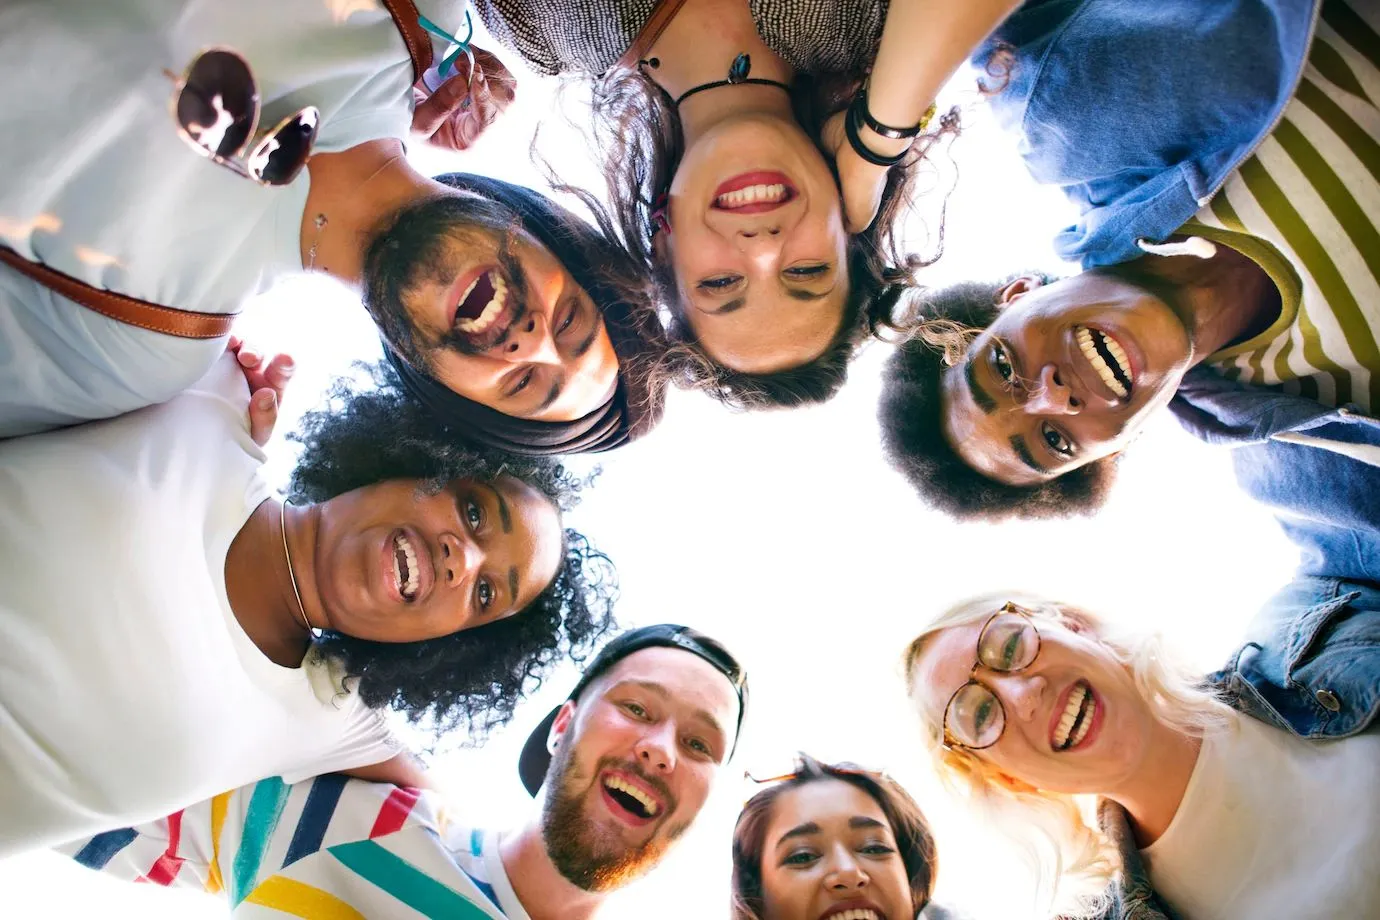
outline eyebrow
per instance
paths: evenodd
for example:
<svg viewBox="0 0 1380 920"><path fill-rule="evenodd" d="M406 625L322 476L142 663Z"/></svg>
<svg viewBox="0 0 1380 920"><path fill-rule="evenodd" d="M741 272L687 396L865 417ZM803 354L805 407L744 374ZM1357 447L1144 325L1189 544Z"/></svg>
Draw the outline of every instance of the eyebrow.
<svg viewBox="0 0 1380 920"><path fill-rule="evenodd" d="M849 820L849 827L852 829L883 829L887 826L882 822L874 818L866 816L855 816Z"/></svg>
<svg viewBox="0 0 1380 920"><path fill-rule="evenodd" d="M776 843L777 847L791 839L820 833L820 828L818 824L814 822L806 822L795 827L783 833Z"/></svg>
<svg viewBox="0 0 1380 920"><path fill-rule="evenodd" d="M983 389L977 380L976 373L976 350L970 350L964 364L964 376L970 390L971 397L976 405L986 414L992 414L997 408L995 400Z"/></svg>
<svg viewBox="0 0 1380 920"><path fill-rule="evenodd" d="M577 344L573 350L573 356L577 358L582 357L587 353L592 346L603 324L602 319L602 314L600 314L599 320L591 324L591 329L584 339Z"/></svg>
<svg viewBox="0 0 1380 920"><path fill-rule="evenodd" d="M834 289L833 287L825 291L816 293L792 287L787 287L786 292L787 296L798 301L811 302L815 302L825 299L833 293Z"/></svg>
<svg viewBox="0 0 1380 920"><path fill-rule="evenodd" d="M491 483L484 483L494 495L498 508L502 528L505 533L511 533L512 525L511 517L509 508L501 492Z"/></svg>
<svg viewBox="0 0 1380 920"><path fill-rule="evenodd" d="M1018 434L1010 437L1010 445L1021 461L1027 466L1037 472L1047 473L1048 469L1033 457L1023 436Z"/></svg>
<svg viewBox="0 0 1380 920"><path fill-rule="evenodd" d="M515 565L509 568L508 580L512 601L515 605L518 597L519 585L519 575L517 567Z"/></svg>
<svg viewBox="0 0 1380 920"><path fill-rule="evenodd" d="M549 408L560 397L565 381L564 374L553 381L552 385L548 393L538 405L534 411L541 412Z"/></svg>

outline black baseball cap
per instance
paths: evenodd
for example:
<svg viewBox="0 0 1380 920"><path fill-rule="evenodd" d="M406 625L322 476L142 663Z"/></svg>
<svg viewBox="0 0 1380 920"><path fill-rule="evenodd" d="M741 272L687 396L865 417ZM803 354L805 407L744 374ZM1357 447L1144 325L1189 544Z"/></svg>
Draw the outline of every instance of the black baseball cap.
<svg viewBox="0 0 1380 920"><path fill-rule="evenodd" d="M674 624L660 624L631 630L620 635L605 645L586 666L579 680L565 700L575 700L592 680L624 658L643 649L658 647L677 648L697 656L718 670L733 686L738 697L739 709L733 744L729 754L731 759L740 732L748 701L748 688L746 672L724 646L717 641L691 628ZM543 783L552 758L546 744L551 727L561 707L557 705L530 734L520 755L519 772L523 785L534 797Z"/></svg>

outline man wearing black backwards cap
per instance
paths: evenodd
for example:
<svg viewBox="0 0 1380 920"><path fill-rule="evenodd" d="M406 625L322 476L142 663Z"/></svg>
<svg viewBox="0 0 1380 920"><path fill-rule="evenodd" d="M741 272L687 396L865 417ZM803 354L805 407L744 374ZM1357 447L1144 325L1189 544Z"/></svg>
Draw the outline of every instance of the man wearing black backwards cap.
<svg viewBox="0 0 1380 920"><path fill-rule="evenodd" d="M569 696L531 735L520 757L520 778L541 804L521 826L506 834L459 828L444 819L440 798L431 793L331 775L288 786L275 778L232 791L151 824L104 834L63 848L82 864L127 878L214 889L209 880L221 880L235 918L261 916L266 909L300 917L320 916L502 918L506 920L581 920L593 915L607 895L652 869L700 811L712 781L735 748L748 700L747 676L729 652L713 639L681 626L664 624L633 630L613 640L591 661Z"/></svg>

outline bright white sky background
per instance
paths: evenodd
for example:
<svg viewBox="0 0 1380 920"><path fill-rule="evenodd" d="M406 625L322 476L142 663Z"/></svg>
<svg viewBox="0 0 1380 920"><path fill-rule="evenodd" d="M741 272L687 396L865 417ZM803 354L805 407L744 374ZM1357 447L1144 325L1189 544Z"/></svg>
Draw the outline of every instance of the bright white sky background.
<svg viewBox="0 0 1380 920"><path fill-rule="evenodd" d="M1206 670L1221 665L1259 604L1289 577L1298 556L1268 515L1237 491L1227 456L1188 437L1168 415L1151 424L1122 465L1121 485L1097 519L1043 524L957 525L927 509L881 458L875 408L886 345L871 345L854 365L849 385L827 406L788 412L734 414L703 396L672 393L664 422L653 435L600 461L605 473L570 520L614 558L621 576L620 621L625 627L672 620L706 631L729 644L751 672L752 704L742 743L697 824L656 874L609 900L603 918L727 916L730 826L750 790L740 775L784 773L795 750L885 769L908 786L932 820L940 850L939 900L992 920L1032 916L1027 876L945 799L923 767L896 665L904 645L950 600L1005 586L1036 590L1161 628ZM970 106L952 156L961 175L949 208L944 258L922 276L932 286L1035 268L1067 273L1049 243L1073 213L1058 192L1036 186L969 90L974 76L963 72L946 95ZM319 277L287 282L258 300L240 321L239 331L263 350L289 350L299 363L271 452L274 478L285 482L293 453L280 437L352 360L379 355L377 333L352 295ZM108 881L50 853L0 860L0 917L190 919L225 916L218 899ZM573 671L565 668L480 749L458 749L450 738L430 766L460 804L454 814L474 825L501 827L516 823L531 806L514 769L526 733L573 685ZM542 186L527 149L536 125L544 119L543 146L574 179L591 179L582 136L566 127L552 99L556 81L530 75L504 54L520 81L517 102L469 154L448 156L414 148L414 162L431 173L466 170ZM910 227L913 249L929 252L924 221ZM953 181L951 165L936 184ZM934 206L921 208L933 227Z"/></svg>

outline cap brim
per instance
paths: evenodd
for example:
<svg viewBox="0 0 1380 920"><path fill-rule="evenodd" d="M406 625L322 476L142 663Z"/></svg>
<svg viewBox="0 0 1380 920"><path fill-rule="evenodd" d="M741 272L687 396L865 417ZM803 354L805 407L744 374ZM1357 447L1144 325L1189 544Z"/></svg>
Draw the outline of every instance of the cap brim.
<svg viewBox="0 0 1380 920"><path fill-rule="evenodd" d="M522 750L519 761L519 775L524 786L534 798L543 783L551 761L551 754L547 746L547 742L551 728L562 706L557 706L546 716L530 734Z"/></svg>

